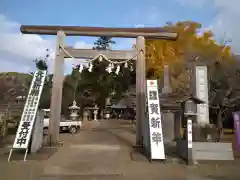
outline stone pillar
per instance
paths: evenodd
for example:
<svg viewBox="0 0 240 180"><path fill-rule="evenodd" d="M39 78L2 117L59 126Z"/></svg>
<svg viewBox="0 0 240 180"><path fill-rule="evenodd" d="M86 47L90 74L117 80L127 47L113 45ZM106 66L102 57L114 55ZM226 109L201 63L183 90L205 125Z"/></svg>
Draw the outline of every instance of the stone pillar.
<svg viewBox="0 0 240 180"><path fill-rule="evenodd" d="M207 66L205 65L195 65L193 72L195 73L194 78L196 97L205 102L204 104L198 104L197 107L197 123L201 125L209 124L209 110L208 99L209 101L208 92L208 77Z"/></svg>
<svg viewBox="0 0 240 180"><path fill-rule="evenodd" d="M146 83L145 56L145 38L141 36L138 36L136 40L137 52L138 52L136 64L136 146L142 146L143 142L143 133L144 135L142 128L143 121L147 120L146 119Z"/></svg>
<svg viewBox="0 0 240 180"><path fill-rule="evenodd" d="M59 127L61 115L62 94L62 93L64 74L64 55L59 45L63 46L64 44L64 39L65 35L63 31L59 31L57 34L56 50L55 59L53 80L52 91L51 102L50 111L49 130L49 135L48 133L49 140L49 144L51 145L58 144L59 142Z"/></svg>
<svg viewBox="0 0 240 180"><path fill-rule="evenodd" d="M172 142L174 139L174 113L170 111L164 111L162 114L163 119L162 119L163 135L164 142Z"/></svg>
<svg viewBox="0 0 240 180"><path fill-rule="evenodd" d="M163 84L164 82L162 92L164 94L172 93L172 89L170 84L169 69L168 65L164 65L164 80Z"/></svg>
<svg viewBox="0 0 240 180"><path fill-rule="evenodd" d="M174 139L176 140L181 138L181 111L176 111L174 114L175 118L174 116Z"/></svg>
<svg viewBox="0 0 240 180"><path fill-rule="evenodd" d="M172 142L174 139L174 113L170 110L168 110L163 112L163 117L162 121L163 127L163 131L164 141L167 142ZM167 94L165 95L172 93L172 89L170 84L169 69L168 65L164 65L164 82L162 92L162 94ZM167 99L168 97L166 96L165 98Z"/></svg>

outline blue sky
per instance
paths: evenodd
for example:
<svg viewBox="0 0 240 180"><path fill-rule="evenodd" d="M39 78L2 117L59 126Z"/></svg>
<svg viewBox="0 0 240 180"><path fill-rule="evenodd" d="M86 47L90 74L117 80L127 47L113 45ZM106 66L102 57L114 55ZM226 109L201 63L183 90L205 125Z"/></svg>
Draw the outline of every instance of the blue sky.
<svg viewBox="0 0 240 180"><path fill-rule="evenodd" d="M66 25L89 26L121 27L135 27L136 25L153 26L161 26L169 21L173 22L181 20L191 20L203 23L204 26L208 26L211 22L211 20L214 16L214 12L210 7L208 13L201 13L202 10L197 8L190 8L182 6L174 0L164 1L166 0L123 0L119 1L109 0L87 0L82 1L78 0L71 0L67 1L63 0L53 0L29 1L25 0L21 1L17 0L2 0L2 3L0 7L0 12L10 19L20 23L20 24L51 25ZM89 43L93 41L93 39L80 37Z"/></svg>
<svg viewBox="0 0 240 180"><path fill-rule="evenodd" d="M212 6L205 7L205 12L203 13L202 9L185 7L176 1L172 0L164 1L166 0L123 0L119 1L109 0L81 0L71 0L67 1L63 0L49 0L33 1L21 0L23 1L15 0L1 0L0 12L6 15L7 17L23 24L42 24L65 25L74 25L97 26L134 26L134 24L145 24L150 26L161 25L168 21L189 20L193 20L201 22L204 24L209 24L215 13L211 7Z"/></svg>
<svg viewBox="0 0 240 180"><path fill-rule="evenodd" d="M221 7L226 7L223 3L220 4L215 2L226 1L224 0L199 0L196 2L189 0L170 0L166 1L162 0L123 0L119 1L109 0L80 0L43 0L39 1L19 0L0 0L0 13L5 24L9 22L14 23L14 28L7 27L5 31L2 34L18 33L20 24L39 25L66 25L89 26L122 27L135 27L140 25L145 27L152 26L161 26L168 22L172 22L188 20L200 22L206 28L212 27L219 22L218 18L222 11ZM96 38L80 37L75 38L68 38L66 42L73 45L77 43L83 46L90 47ZM130 48L133 41L118 39L115 48L126 49ZM52 44L47 41L54 42L54 37L42 36L41 39L45 44ZM6 57L6 47L4 51L0 49L0 62L9 57L9 53ZM30 41L30 36L18 39L19 41L24 39ZM40 41L35 35L35 41ZM14 46L13 52L19 46ZM10 46L7 51L11 50ZM25 62L27 67L27 61L23 61ZM29 46L29 43L24 43ZM19 59L24 58L19 56ZM233 1L237 0L228 0Z"/></svg>

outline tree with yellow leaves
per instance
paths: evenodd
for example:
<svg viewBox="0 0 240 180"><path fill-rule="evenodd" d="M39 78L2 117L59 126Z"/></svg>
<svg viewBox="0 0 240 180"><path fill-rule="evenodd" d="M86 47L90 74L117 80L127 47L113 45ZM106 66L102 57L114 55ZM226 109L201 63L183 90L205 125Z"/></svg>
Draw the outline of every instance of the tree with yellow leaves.
<svg viewBox="0 0 240 180"><path fill-rule="evenodd" d="M194 22L179 22L175 24L167 24L164 28L174 31L179 33L179 37L176 41L154 40L146 40L146 61L147 71L151 72L152 78L162 78L163 74L163 68L166 63L169 67L173 92L180 94L188 93L187 84L189 83L188 72L186 69L189 63L197 59L207 65L209 77L209 94L210 114L212 122L216 123L218 127L222 127L222 120L233 111L233 108L240 107L240 87L238 82L239 78L238 68L235 55L231 52L231 48L226 43L222 44L217 43L214 39L214 35L211 31L207 31L200 33L201 28L201 24Z"/></svg>
<svg viewBox="0 0 240 180"><path fill-rule="evenodd" d="M233 63L235 59L231 53L231 47L227 46L223 48L223 45L217 44L213 37L213 33L210 31L205 31L200 35L201 24L194 22L179 22L175 24L168 23L164 28L178 33L180 35L176 41L160 40L146 40L146 64L148 72L152 72L151 75L156 78L162 78L163 74L163 67L166 63L169 67L171 72L171 81L172 87L174 92L181 93L186 92L186 85L188 82L188 75L186 70L186 66L190 60L194 60L196 56L200 57L201 61L207 65L211 67L216 60L225 61Z"/></svg>

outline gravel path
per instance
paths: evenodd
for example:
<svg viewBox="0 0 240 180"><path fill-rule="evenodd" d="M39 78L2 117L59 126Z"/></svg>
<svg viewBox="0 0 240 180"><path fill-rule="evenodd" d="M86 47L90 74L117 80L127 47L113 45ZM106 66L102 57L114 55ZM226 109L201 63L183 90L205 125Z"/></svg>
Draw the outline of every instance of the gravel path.
<svg viewBox="0 0 240 180"><path fill-rule="evenodd" d="M54 148L43 148L36 154L30 154L26 163L21 161L23 154L15 153L13 158L17 161L7 164L7 153L0 153L0 168L1 180L34 180L90 180L116 180L129 179L133 180L137 179L150 180L236 180L240 179L239 163L237 162L218 165L214 164L206 164L189 167L183 164L164 163L156 162L150 163L144 158L137 160L133 160L131 156L132 148L131 147L135 140L135 135L132 131L128 123L123 121L110 121L104 120L100 122L89 122L85 125L83 130L74 135L66 134L61 134L61 141L64 142L62 147Z"/></svg>

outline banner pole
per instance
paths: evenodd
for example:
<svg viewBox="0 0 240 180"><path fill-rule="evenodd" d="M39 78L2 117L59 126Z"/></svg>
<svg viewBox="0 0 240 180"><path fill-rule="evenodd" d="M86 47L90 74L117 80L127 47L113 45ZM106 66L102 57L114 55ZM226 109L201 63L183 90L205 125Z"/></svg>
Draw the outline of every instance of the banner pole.
<svg viewBox="0 0 240 180"><path fill-rule="evenodd" d="M28 154L28 147L25 152L24 158L24 162L26 162L27 152Z"/></svg>
<svg viewBox="0 0 240 180"><path fill-rule="evenodd" d="M13 149L11 148L8 159L8 162L10 162L11 157Z"/></svg>

